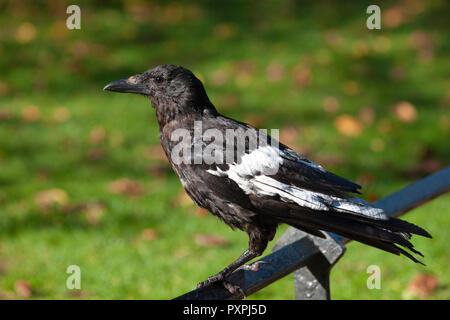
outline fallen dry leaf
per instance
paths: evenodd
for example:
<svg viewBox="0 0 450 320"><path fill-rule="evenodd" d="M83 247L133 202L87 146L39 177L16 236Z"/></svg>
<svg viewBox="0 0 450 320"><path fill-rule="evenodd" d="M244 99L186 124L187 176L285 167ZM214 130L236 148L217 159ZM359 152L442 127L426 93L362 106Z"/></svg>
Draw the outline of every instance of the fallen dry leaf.
<svg viewBox="0 0 450 320"><path fill-rule="evenodd" d="M8 120L12 118L12 117L11 113L10 113L6 111L0 111L0 121Z"/></svg>
<svg viewBox="0 0 450 320"><path fill-rule="evenodd" d="M362 126L360 122L354 117L350 115L340 115L335 119L334 124L336 129L342 134L348 136L355 136L359 135L362 131Z"/></svg>
<svg viewBox="0 0 450 320"><path fill-rule="evenodd" d="M197 206L194 211L196 216L201 217L206 216L209 212L209 211L203 208Z"/></svg>
<svg viewBox="0 0 450 320"><path fill-rule="evenodd" d="M70 111L65 107L58 107L54 109L52 116L53 120L60 123L65 122L70 118Z"/></svg>
<svg viewBox="0 0 450 320"><path fill-rule="evenodd" d="M27 107L23 109L22 108L21 115L22 119L27 122L34 122L40 119L40 110L37 106L33 105L31 105Z"/></svg>
<svg viewBox="0 0 450 320"><path fill-rule="evenodd" d="M36 29L34 25L32 23L28 22L23 22L18 28L16 32L16 38L17 42L22 43L27 43L31 41L35 38L36 34Z"/></svg>
<svg viewBox="0 0 450 320"><path fill-rule="evenodd" d="M406 289L403 293L404 298L409 299L416 297L423 299L427 299L430 295L432 293L438 288L439 284L437 277L428 274L420 273L411 280L408 285Z"/></svg>
<svg viewBox="0 0 450 320"><path fill-rule="evenodd" d="M160 145L152 145L147 148L147 156L151 159L157 160L166 163L168 163L168 160L166 155L164 151Z"/></svg>
<svg viewBox="0 0 450 320"><path fill-rule="evenodd" d="M235 35L237 28L235 24L230 22L227 22L216 25L213 29L213 35L218 38L223 40L228 39Z"/></svg>
<svg viewBox="0 0 450 320"><path fill-rule="evenodd" d="M291 124L283 127L280 131L279 138L280 142L281 142L287 145L293 145L296 143L300 133L298 128L295 124Z"/></svg>
<svg viewBox="0 0 450 320"><path fill-rule="evenodd" d="M87 155L87 159L91 161L97 161L102 159L105 158L106 154L106 152L104 148L100 147L95 147L88 151Z"/></svg>
<svg viewBox="0 0 450 320"><path fill-rule="evenodd" d="M35 201L38 206L42 212L46 212L55 207L61 207L65 205L69 202L69 198L67 194L64 190L60 189L50 189L44 191L38 192L35 196Z"/></svg>
<svg viewBox="0 0 450 320"><path fill-rule="evenodd" d="M32 289L30 285L27 281L23 280L19 280L14 283L14 289L16 293L19 297L24 299L28 299L31 297L32 293Z"/></svg>
<svg viewBox="0 0 450 320"><path fill-rule="evenodd" d="M394 106L394 112L396 117L401 121L407 123L411 123L415 121L417 117L417 111L415 107L410 103L406 101L401 101Z"/></svg>
<svg viewBox="0 0 450 320"><path fill-rule="evenodd" d="M383 9L382 16L383 25L387 27L388 28L395 28L402 24L406 19L405 11L402 9L404 8L399 5L397 5L390 8L384 10Z"/></svg>
<svg viewBox="0 0 450 320"><path fill-rule="evenodd" d="M229 81L229 74L226 70L222 69L217 69L219 70L216 70L210 75L210 79L211 83L215 86L221 86L225 84Z"/></svg>
<svg viewBox="0 0 450 320"><path fill-rule="evenodd" d="M280 81L283 77L284 72L284 68L282 64L278 62L271 62L267 67L266 71L267 77L270 82L276 82Z"/></svg>
<svg viewBox="0 0 450 320"><path fill-rule="evenodd" d="M337 98L331 96L329 97L325 97L323 100L323 107L324 111L330 113L334 113L338 111L340 106Z"/></svg>
<svg viewBox="0 0 450 320"><path fill-rule="evenodd" d="M374 122L376 114L375 115L375 110L371 107L365 106L367 107L362 107L359 111L359 118L363 123L367 124L371 124Z"/></svg>
<svg viewBox="0 0 450 320"><path fill-rule="evenodd" d="M399 66L395 66L390 69L389 74L392 79L396 81L400 81L404 79L405 79L405 73L406 75L405 69Z"/></svg>
<svg viewBox="0 0 450 320"><path fill-rule="evenodd" d="M144 191L143 188L142 184L138 181L125 178L121 179L119 179L110 183L109 182L108 189L111 193L118 194L123 194L132 197L137 197L142 195Z"/></svg>
<svg viewBox="0 0 450 320"><path fill-rule="evenodd" d="M293 73L294 81L298 86L302 88L310 84L312 80L311 72L308 68L300 66L298 66L294 68Z"/></svg>
<svg viewBox="0 0 450 320"><path fill-rule="evenodd" d="M106 205L100 202L93 202L91 203L86 203L82 211L83 212L86 219L90 224L95 225L101 222L106 213Z"/></svg>
<svg viewBox="0 0 450 320"><path fill-rule="evenodd" d="M147 241L156 239L159 235L159 233L154 229L149 228L141 231L141 239Z"/></svg>
<svg viewBox="0 0 450 320"><path fill-rule="evenodd" d="M193 201L185 191L184 189L181 189L178 195L176 195L172 201L173 206L189 207L195 205L195 204Z"/></svg>
<svg viewBox="0 0 450 320"><path fill-rule="evenodd" d="M264 125L265 120L264 117L258 114L249 114L251 115L247 115L244 119L244 123L245 122L255 127L263 127Z"/></svg>
<svg viewBox="0 0 450 320"><path fill-rule="evenodd" d="M198 234L196 235L195 236L195 241L198 245L206 247L222 246L226 246L230 243L229 242L226 238L220 235L210 234Z"/></svg>
<svg viewBox="0 0 450 320"><path fill-rule="evenodd" d="M147 173L153 177L158 178L166 178L169 172L171 172L171 167L167 164L152 164L148 166Z"/></svg>
<svg viewBox="0 0 450 320"><path fill-rule="evenodd" d="M0 300L12 300L16 299L16 295L13 292L5 290L0 289Z"/></svg>
<svg viewBox="0 0 450 320"><path fill-rule="evenodd" d="M105 140L106 136L106 132L104 128L102 127L97 127L93 129L92 129L89 134L89 139L92 144L99 144Z"/></svg>

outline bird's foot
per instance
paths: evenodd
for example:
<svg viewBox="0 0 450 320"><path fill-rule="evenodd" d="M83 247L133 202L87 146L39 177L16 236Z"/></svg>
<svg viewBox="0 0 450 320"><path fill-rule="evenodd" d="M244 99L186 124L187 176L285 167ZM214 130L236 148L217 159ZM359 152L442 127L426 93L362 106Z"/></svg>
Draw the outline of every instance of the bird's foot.
<svg viewBox="0 0 450 320"><path fill-rule="evenodd" d="M246 294L245 293L239 285L236 285L229 282L225 280L223 275L222 274L218 274L210 277L206 280L197 284L196 289L198 289L211 284L220 284L224 286L232 295L234 295L238 293L242 294L243 297L246 298Z"/></svg>
<svg viewBox="0 0 450 320"><path fill-rule="evenodd" d="M270 264L270 262L262 261L258 261L248 265L245 264L239 267L236 271L241 269L243 270L258 271L259 271L261 263L262 264Z"/></svg>
<svg viewBox="0 0 450 320"><path fill-rule="evenodd" d="M207 280L204 281L197 284L196 289L198 289L208 285L222 281L224 281L224 279L223 275L219 273L213 276L208 277Z"/></svg>

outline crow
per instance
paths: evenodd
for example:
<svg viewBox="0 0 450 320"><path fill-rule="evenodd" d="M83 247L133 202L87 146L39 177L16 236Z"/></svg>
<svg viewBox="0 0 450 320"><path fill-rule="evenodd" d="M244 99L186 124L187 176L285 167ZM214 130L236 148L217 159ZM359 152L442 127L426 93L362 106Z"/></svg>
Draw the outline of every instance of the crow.
<svg viewBox="0 0 450 320"><path fill-rule="evenodd" d="M147 96L156 112L160 133L160 142L171 165L186 192L198 206L206 209L233 229L237 228L247 233L249 237L248 250L220 272L197 285L201 287L213 283L221 283L232 292L240 289L224 281L226 277L239 268L258 269L245 263L261 255L275 235L278 224L284 223L319 237L324 237L322 231L335 233L397 255L403 255L418 263L422 263L402 247L423 257L409 240L413 234L431 238L431 234L417 226L389 215L353 194L359 194L361 186L327 171L324 167L307 159L304 155L293 150L262 130L245 123L237 121L220 114L209 99L202 83L193 73L184 67L172 65L160 65L140 74L112 82L105 86L104 90L127 93L133 93Z"/></svg>

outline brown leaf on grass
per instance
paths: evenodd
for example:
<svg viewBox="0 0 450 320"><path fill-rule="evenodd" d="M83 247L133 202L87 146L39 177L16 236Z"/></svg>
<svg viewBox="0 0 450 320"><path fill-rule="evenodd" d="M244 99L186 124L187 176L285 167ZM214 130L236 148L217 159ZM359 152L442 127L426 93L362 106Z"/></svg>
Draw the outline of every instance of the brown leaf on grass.
<svg viewBox="0 0 450 320"><path fill-rule="evenodd" d="M370 184L375 181L376 178L374 174L372 173L366 172L359 176L359 177L354 181L362 186L364 186Z"/></svg>
<svg viewBox="0 0 450 320"><path fill-rule="evenodd" d="M168 160L166 155L164 151L160 145L152 145L147 148L147 156L151 159L160 161L164 163L168 163Z"/></svg>
<svg viewBox="0 0 450 320"><path fill-rule="evenodd" d="M6 82L0 81L0 96L6 95L9 92L10 88L10 87Z"/></svg>
<svg viewBox="0 0 450 320"><path fill-rule="evenodd" d="M297 86L301 88L302 88L311 84L312 80L312 76L310 71L308 67L298 66L294 68L293 73L294 81Z"/></svg>
<svg viewBox="0 0 450 320"><path fill-rule="evenodd" d="M209 211L203 208L197 206L194 211L196 216L201 217L202 217L206 216L209 212Z"/></svg>
<svg viewBox="0 0 450 320"><path fill-rule="evenodd" d="M362 107L359 111L359 118L361 121L362 122L366 124L371 124L374 122L376 114L375 115L375 111L372 107L366 106L364 107Z"/></svg>
<svg viewBox="0 0 450 320"><path fill-rule="evenodd" d="M184 189L180 189L180 192L174 197L172 201L172 205L176 206L185 207L190 207L195 205L195 203L193 201L185 191Z"/></svg>
<svg viewBox="0 0 450 320"><path fill-rule="evenodd" d="M5 290L0 289L0 300L14 300L16 299L16 295L13 292Z"/></svg>
<svg viewBox="0 0 450 320"><path fill-rule="evenodd" d="M108 184L108 190L112 193L117 194L121 194L126 195L132 197L137 197L141 196L144 192L142 184L138 181L125 178L121 179L119 179L112 182Z"/></svg>
<svg viewBox="0 0 450 320"><path fill-rule="evenodd" d="M52 115L52 119L56 122L63 123L61 122L66 122L70 117L70 111L65 107L58 107L54 109Z"/></svg>
<svg viewBox="0 0 450 320"><path fill-rule="evenodd" d="M58 19L51 25L49 34L52 39L53 40L60 41L67 37L68 34L70 30L67 28L66 23L62 19Z"/></svg>
<svg viewBox="0 0 450 320"><path fill-rule="evenodd" d="M99 144L103 142L105 140L106 136L106 132L104 128L102 127L96 127L91 130L89 134L89 139L92 144Z"/></svg>
<svg viewBox="0 0 450 320"><path fill-rule="evenodd" d="M406 15L404 10L402 6L398 5L397 5L390 8L383 10L382 15L382 20L384 25L388 28L395 28L402 24L406 19Z"/></svg>
<svg viewBox="0 0 450 320"><path fill-rule="evenodd" d="M394 66L389 70L389 74L392 79L396 81L400 81L405 79L405 72L404 68L403 68L399 66Z"/></svg>
<svg viewBox="0 0 450 320"><path fill-rule="evenodd" d="M285 126L280 130L279 137L280 142L281 142L287 145L295 145L300 134L299 130L297 126L293 124L290 124Z"/></svg>
<svg viewBox="0 0 450 320"><path fill-rule="evenodd" d="M232 108L237 106L238 104L239 106L240 99L238 95L231 93L226 93L228 94L224 94L221 98L221 103L224 109L225 108Z"/></svg>
<svg viewBox="0 0 450 320"><path fill-rule="evenodd" d="M97 161L105 158L107 153L106 152L104 148L100 147L95 147L91 149L90 149L87 154L87 159L90 161Z"/></svg>
<svg viewBox="0 0 450 320"><path fill-rule="evenodd" d="M335 119L334 124L336 129L342 134L346 136L357 136L361 134L362 130L362 126L360 122L354 117L350 115L340 115Z"/></svg>
<svg viewBox="0 0 450 320"><path fill-rule="evenodd" d="M277 82L281 80L282 80L284 73L284 67L281 63L277 62L272 62L267 66L266 71L267 77L270 82Z"/></svg>
<svg viewBox="0 0 450 320"><path fill-rule="evenodd" d="M394 106L394 112L396 117L401 121L407 123L411 123L415 121L417 117L417 111L415 107L410 103L406 101L401 101Z"/></svg>
<svg viewBox="0 0 450 320"><path fill-rule="evenodd" d="M260 128L264 126L264 124L265 120L263 116L259 114L249 114L251 115L247 115L244 119L244 123L245 122L255 127Z"/></svg>
<svg viewBox="0 0 450 320"><path fill-rule="evenodd" d="M358 57L363 57L368 55L370 50L368 43L366 41L358 40L360 41L356 41L352 46L351 49L353 56Z"/></svg>
<svg viewBox="0 0 450 320"><path fill-rule="evenodd" d="M148 166L147 173L153 177L158 178L166 178L168 174L170 171L170 167L167 162L167 164L152 164Z"/></svg>
<svg viewBox="0 0 450 320"><path fill-rule="evenodd" d="M326 154L316 154L316 155L309 157L312 161L325 167L332 166L336 166L344 164L345 162L342 156L338 155Z"/></svg>
<svg viewBox="0 0 450 320"><path fill-rule="evenodd" d="M38 107L34 105L31 105L22 109L21 114L22 119L26 122L34 122L39 120L41 115L39 107Z"/></svg>
<svg viewBox="0 0 450 320"><path fill-rule="evenodd" d="M3 121L8 120L12 118L12 114L6 111L0 111L0 121Z"/></svg>
<svg viewBox="0 0 450 320"><path fill-rule="evenodd" d="M344 42L344 39L340 33L336 29L332 29L324 32L324 39L327 44L333 47L337 47L341 46Z"/></svg>
<svg viewBox="0 0 450 320"><path fill-rule="evenodd" d="M218 69L211 73L210 78L211 83L215 86L221 86L225 84L229 81L229 74L226 70L222 69Z"/></svg>
<svg viewBox="0 0 450 320"><path fill-rule="evenodd" d="M213 29L213 35L218 38L222 40L228 39L232 37L236 34L237 30L237 28L236 24L230 22L227 22L216 25Z"/></svg>
<svg viewBox="0 0 450 320"><path fill-rule="evenodd" d="M95 225L99 224L105 215L106 213L106 207L104 203L100 202L91 202L93 203L88 203L84 204L84 207L82 211L85 217L89 224Z"/></svg>
<svg viewBox="0 0 450 320"><path fill-rule="evenodd" d="M255 71L255 66L253 62L251 61L240 61L235 64L234 68L235 68L235 85L241 88L247 87L252 81L253 76Z"/></svg>
<svg viewBox="0 0 450 320"><path fill-rule="evenodd" d="M323 100L323 107L324 111L330 113L334 113L338 111L340 106L339 103L338 99L336 97L328 96L330 97L325 97Z"/></svg>
<svg viewBox="0 0 450 320"><path fill-rule="evenodd" d="M33 40L36 36L36 29L34 25L32 23L28 22L23 22L18 28L15 35L17 42L22 43L27 43Z"/></svg>
<svg viewBox="0 0 450 320"><path fill-rule="evenodd" d="M407 286L406 290L403 293L403 297L407 299L411 299L412 298L417 297L421 299L426 299L438 288L439 284L437 277L428 274L420 273L411 280Z"/></svg>
<svg viewBox="0 0 450 320"><path fill-rule="evenodd" d="M42 212L47 212L53 208L59 208L65 205L69 202L69 198L67 194L64 190L60 189L50 189L44 191L38 192L35 196L35 202L38 206Z"/></svg>
<svg viewBox="0 0 450 320"><path fill-rule="evenodd" d="M23 280L19 280L14 283L14 289L16 293L18 296L19 297L23 299L28 299L31 297L32 293L32 289L30 285L27 281Z"/></svg>
<svg viewBox="0 0 450 320"><path fill-rule="evenodd" d="M229 241L224 237L220 235L212 234L198 234L196 235L195 236L195 242L199 245L205 247L225 246L229 245Z"/></svg>
<svg viewBox="0 0 450 320"><path fill-rule="evenodd" d="M415 48L418 52L420 59L424 61L431 61L434 56L434 42L431 36L426 32L422 30L417 30L412 32L410 36L410 42L411 46Z"/></svg>
<svg viewBox="0 0 450 320"><path fill-rule="evenodd" d="M159 235L158 231L154 229L148 228L141 231L141 239L144 240L148 241L156 239Z"/></svg>

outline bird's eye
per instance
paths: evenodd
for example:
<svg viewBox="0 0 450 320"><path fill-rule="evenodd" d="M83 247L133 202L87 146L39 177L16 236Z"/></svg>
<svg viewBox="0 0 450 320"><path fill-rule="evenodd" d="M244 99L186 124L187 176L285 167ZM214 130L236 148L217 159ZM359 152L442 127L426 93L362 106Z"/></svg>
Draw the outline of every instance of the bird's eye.
<svg viewBox="0 0 450 320"><path fill-rule="evenodd" d="M162 83L163 82L163 78L161 76L157 76L155 79L156 82L158 83Z"/></svg>

